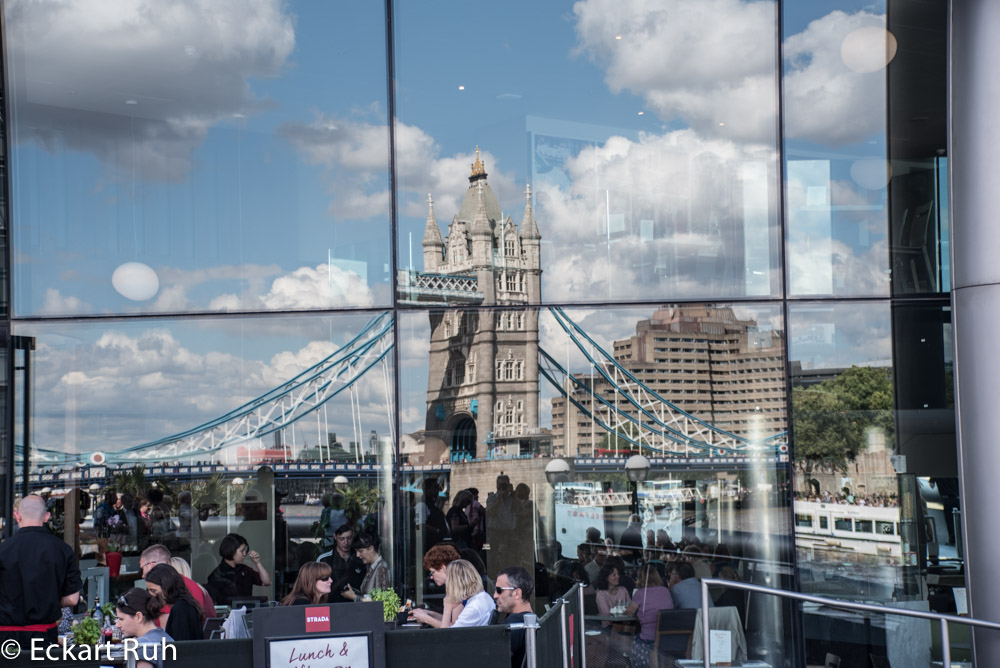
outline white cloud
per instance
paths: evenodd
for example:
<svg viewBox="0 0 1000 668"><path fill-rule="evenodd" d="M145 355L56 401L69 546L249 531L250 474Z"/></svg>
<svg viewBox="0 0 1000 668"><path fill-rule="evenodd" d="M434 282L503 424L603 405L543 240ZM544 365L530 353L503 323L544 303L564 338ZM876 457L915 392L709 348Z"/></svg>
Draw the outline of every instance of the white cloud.
<svg viewBox="0 0 1000 668"><path fill-rule="evenodd" d="M822 295L837 294L860 295L888 295L890 287L889 256L886 212L881 203L882 193L863 189L849 182L838 180L828 180L828 206L807 206L808 192L819 181L808 183L798 176L798 170L789 169L789 178L787 182L788 222L787 267L790 290L796 295ZM849 235L853 238L854 246L835 237Z"/></svg>
<svg viewBox="0 0 1000 668"><path fill-rule="evenodd" d="M332 197L328 212L335 218L368 218L387 215L389 198L388 183L388 133L385 125L319 114L311 123L294 122L285 124L278 131L308 162L325 167L323 178ZM442 157L436 141L419 127L396 122L396 154L400 205L403 216L426 217L426 194L433 194L435 209L442 216L457 213L466 190L470 167L475 159L475 151ZM501 201L518 196L519 189L510 175L497 169L494 155L484 150L479 156L486 163L491 187Z"/></svg>
<svg viewBox="0 0 1000 668"><path fill-rule="evenodd" d="M222 349L198 353L168 328L151 328L140 331L106 330L91 342L60 338L54 329L35 332L39 343L35 358L36 390L48 398L36 416L34 442L41 447L79 451L98 448L111 451L174 434L213 419L279 385L332 353L339 345L327 340L312 340L297 348L277 351L270 358L252 359L228 351L243 349L240 340L228 341ZM363 429L387 434L386 389L381 371L377 368L358 383ZM324 416L330 420L329 429L345 435L352 433L349 397L345 392L332 400ZM317 439L314 419L299 430L299 437L311 445ZM200 336L197 327L184 336Z"/></svg>
<svg viewBox="0 0 1000 668"><path fill-rule="evenodd" d="M787 137L808 140L829 145L841 145L859 142L874 134L885 131L885 69L869 73L855 73L845 63L840 52L845 38L860 27L885 27L885 16L862 11L854 14L835 11L810 23L804 31L786 39L784 49L787 66L785 77L785 129Z"/></svg>
<svg viewBox="0 0 1000 668"><path fill-rule="evenodd" d="M776 66L773 39L777 19L775 3L732 0L584 0L574 5L579 50L606 69L605 82L613 93L628 90L642 97L663 119L682 118L699 132L741 140L773 141L776 111Z"/></svg>
<svg viewBox="0 0 1000 668"><path fill-rule="evenodd" d="M91 313L93 309L91 305L76 297L62 295L58 289L52 288L48 288L45 293L44 301L38 312L41 315L66 315Z"/></svg>
<svg viewBox="0 0 1000 668"><path fill-rule="evenodd" d="M6 4L6 46L12 69L13 98L32 135L48 147L64 142L69 148L95 153L106 165L131 173L134 159L136 171L143 177L182 180L191 168L192 154L212 126L236 115L248 115L265 103L251 91L250 80L279 75L295 45L294 20L281 0L190 0L181 4L148 0L98 0L56 3L15 0Z"/></svg>
<svg viewBox="0 0 1000 668"><path fill-rule="evenodd" d="M605 83L614 94L626 90L637 95L664 120L683 120L702 135L775 144L777 67L774 41L778 10L775 2L735 0L582 0L574 5L579 50L605 69ZM884 122L885 70L863 75L849 70L840 53L845 38L857 28L885 25L885 16L862 11L851 14L837 10L811 22L805 30L786 39L783 48L786 64L784 87L785 137L835 145L854 143L882 130Z"/></svg>
<svg viewBox="0 0 1000 668"><path fill-rule="evenodd" d="M303 267L275 278L267 292L263 294L247 291L241 296L233 294L220 295L209 303L209 310L279 310L328 308L336 306L370 306L373 302L372 294L366 283L354 272L331 265L319 265L315 267Z"/></svg>
<svg viewBox="0 0 1000 668"><path fill-rule="evenodd" d="M211 286L236 282L246 286L244 291L259 295L264 294L271 279L281 274L281 268L276 265L249 265L224 265L202 269L186 270L169 267L158 268L157 272L160 278L161 290L153 306L153 310L163 312L179 312L204 308L204 303L190 295L192 291L199 293L210 291L214 296L221 292L217 287L213 290ZM220 306L210 307L214 310L225 310Z"/></svg>
<svg viewBox="0 0 1000 668"><path fill-rule="evenodd" d="M886 303L856 303L850 304L816 305L801 305L789 310L789 360L802 362L804 368L847 368L853 365L883 364L892 359L892 338L890 309Z"/></svg>
<svg viewBox="0 0 1000 668"><path fill-rule="evenodd" d="M764 288L756 287L757 294L767 294L771 271L767 238L773 231L776 213L766 207L776 185L763 174L774 173L775 153L767 147L705 137L688 128L663 135L641 134L637 141L612 136L603 146L587 148L563 165L571 185L566 188L550 184L538 184L537 220L543 239L543 294L546 300L563 301L724 296L742 288L747 270L762 272ZM763 238L763 250L748 259L742 238ZM640 226L642 219L650 221L644 231Z"/></svg>

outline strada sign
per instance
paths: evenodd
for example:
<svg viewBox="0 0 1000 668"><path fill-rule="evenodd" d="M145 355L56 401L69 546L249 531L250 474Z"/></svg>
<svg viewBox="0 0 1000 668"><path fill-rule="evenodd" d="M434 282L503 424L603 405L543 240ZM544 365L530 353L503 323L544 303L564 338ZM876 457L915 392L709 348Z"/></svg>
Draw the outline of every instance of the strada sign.
<svg viewBox="0 0 1000 668"><path fill-rule="evenodd" d="M254 668L385 668L385 630L383 604L375 602L358 602L321 605L290 606L255 608L252 613L255 632L253 636Z"/></svg>
<svg viewBox="0 0 1000 668"><path fill-rule="evenodd" d="M326 606L322 607L305 607L305 631L308 633L321 632L327 632L331 631L329 609Z"/></svg>

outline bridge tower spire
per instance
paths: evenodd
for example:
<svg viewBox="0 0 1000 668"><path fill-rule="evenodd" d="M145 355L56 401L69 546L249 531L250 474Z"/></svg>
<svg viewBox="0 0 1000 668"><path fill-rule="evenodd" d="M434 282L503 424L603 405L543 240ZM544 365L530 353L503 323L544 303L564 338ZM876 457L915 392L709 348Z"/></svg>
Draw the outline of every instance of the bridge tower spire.
<svg viewBox="0 0 1000 668"><path fill-rule="evenodd" d="M432 194L428 194L427 200L428 204L428 213L426 221L425 232L423 240L424 266L424 271L433 272L437 271L442 263L444 244L435 215Z"/></svg>

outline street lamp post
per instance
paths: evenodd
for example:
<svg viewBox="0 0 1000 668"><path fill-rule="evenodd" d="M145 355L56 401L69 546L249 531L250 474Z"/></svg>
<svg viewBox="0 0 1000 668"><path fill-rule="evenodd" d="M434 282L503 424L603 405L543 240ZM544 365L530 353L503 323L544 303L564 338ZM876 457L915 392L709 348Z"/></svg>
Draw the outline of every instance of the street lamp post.
<svg viewBox="0 0 1000 668"><path fill-rule="evenodd" d="M638 483L646 480L651 467L651 463L645 456L637 454L632 456L626 461L625 468L626 474L632 488L632 514L639 514Z"/></svg>
<svg viewBox="0 0 1000 668"><path fill-rule="evenodd" d="M573 469L570 463L564 459L558 458L550 461L545 468L545 474L548 481L553 487L556 483L563 482L567 482L570 478Z"/></svg>

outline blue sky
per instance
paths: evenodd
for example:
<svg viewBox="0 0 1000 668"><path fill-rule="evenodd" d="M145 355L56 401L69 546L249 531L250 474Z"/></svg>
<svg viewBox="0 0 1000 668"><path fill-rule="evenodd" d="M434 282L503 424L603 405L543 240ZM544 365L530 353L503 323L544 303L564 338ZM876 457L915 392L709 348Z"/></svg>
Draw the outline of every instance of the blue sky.
<svg viewBox="0 0 1000 668"><path fill-rule="evenodd" d="M382 3L281 3L276 0L204 0L185 4L168 22L159 14L168 3L5 4L12 119L14 310L18 316L379 307L390 302L385 40ZM765 247L755 266L764 282L745 280L728 260L748 251L721 241L727 223L766 238L778 228L773 179L747 180L744 165L776 166L774 32L777 26L774 3L733 0L582 0L576 3L398 3L395 16L400 266L407 266L412 233L415 264L420 265L426 194L433 193L443 233L461 198L476 144L482 148L493 189L519 224L526 180L534 180L527 131L547 124L546 135L582 140L553 175L535 182L543 247L543 298L560 301L604 299L778 294L777 249ZM805 263L849 268L842 294L885 294L885 275L851 269L870 265L884 245L884 189L866 189L851 182L851 166L860 158L885 157L879 93L884 72L854 76L840 63L840 44L851 30L880 21L881 5L805 1L783 3L787 60L785 149L792 160L830 160L826 201L840 207L819 220L791 217L790 229L801 224ZM280 350L301 351L324 334L281 335L285 319L206 326L180 323L167 327L185 350L201 355L223 351L265 364ZM135 302L116 292L110 278L122 262L148 264L160 282L153 297ZM677 246L694 258L717 257L716 264L679 270L668 280L649 280L659 249ZM635 233L609 242L601 193L613 192ZM671 223L651 240L637 235L643 197ZM803 275L803 292L822 292L826 278L820 273ZM97 326L75 333L85 350L107 330ZM810 184L789 183L789 198L816 199ZM344 336L347 319L325 329L327 342ZM138 339L145 325L111 325ZM420 408L419 390L403 398L404 408ZM764 211L748 215L743 202L764 201ZM719 179L719 174L743 174L744 181ZM826 96L845 105L817 105Z"/></svg>

